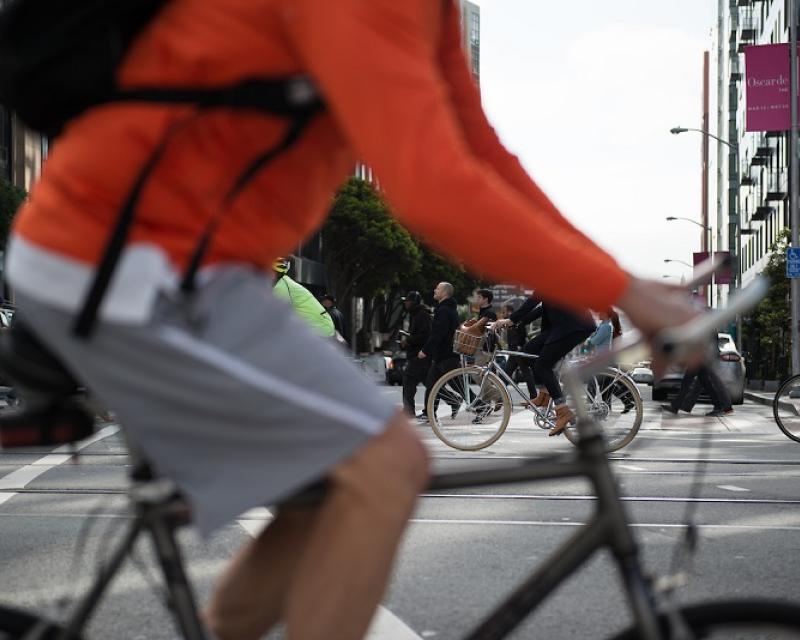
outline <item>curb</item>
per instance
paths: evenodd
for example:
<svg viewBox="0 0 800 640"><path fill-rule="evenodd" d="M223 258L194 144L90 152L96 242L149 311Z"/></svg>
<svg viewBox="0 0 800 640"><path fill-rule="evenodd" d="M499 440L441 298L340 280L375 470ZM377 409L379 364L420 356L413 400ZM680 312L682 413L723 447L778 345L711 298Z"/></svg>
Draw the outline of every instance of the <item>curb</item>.
<svg viewBox="0 0 800 640"><path fill-rule="evenodd" d="M745 399L767 406L772 406L772 397L765 397L759 394L745 390L744 395Z"/></svg>

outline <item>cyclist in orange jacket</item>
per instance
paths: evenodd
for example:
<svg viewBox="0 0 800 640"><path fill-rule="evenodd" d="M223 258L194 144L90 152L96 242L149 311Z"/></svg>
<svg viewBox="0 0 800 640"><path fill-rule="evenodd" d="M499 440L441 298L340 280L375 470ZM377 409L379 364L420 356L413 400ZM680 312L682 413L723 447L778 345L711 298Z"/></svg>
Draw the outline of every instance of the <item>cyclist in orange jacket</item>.
<svg viewBox="0 0 800 640"><path fill-rule="evenodd" d="M252 506L277 502L325 476L331 489L319 508L280 508L273 523L241 551L219 582L205 617L221 640L259 638L279 619L285 620L290 638L361 638L384 591L401 534L428 475L427 453L406 418L378 395L345 359L276 301L264 276L276 256L288 253L321 224L333 191L359 159L373 168L398 220L440 252L492 278L534 286L542 297L569 308L618 306L647 334L686 321L695 312L676 292L631 276L559 213L489 126L461 49L458 8L453 0L228 0L171 0L136 40L118 72L121 86L219 86L255 77L311 76L328 108L313 119L297 142L248 185L228 207L211 242L193 296L180 296L176 286L198 240L243 169L286 132L286 121L259 112L144 103L112 103L92 108L73 120L54 143L44 173L18 217L8 252L7 275L16 291L20 316L119 417L130 435L161 472L172 477L190 500L198 528L206 534ZM78 339L69 331L122 204L140 170L170 130L169 145L141 191L135 223L90 341ZM485 246L504 246L502 261Z"/></svg>

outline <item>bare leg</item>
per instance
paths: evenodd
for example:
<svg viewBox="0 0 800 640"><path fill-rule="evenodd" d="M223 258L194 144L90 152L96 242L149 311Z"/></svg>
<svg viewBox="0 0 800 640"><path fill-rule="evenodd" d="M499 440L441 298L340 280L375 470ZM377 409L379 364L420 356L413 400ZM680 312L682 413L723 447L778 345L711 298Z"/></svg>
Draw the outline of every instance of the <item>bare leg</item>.
<svg viewBox="0 0 800 640"><path fill-rule="evenodd" d="M285 607L285 596L288 583L306 544L319 508L282 510L262 533L239 552L218 581L213 597L205 613L205 620L211 630L222 640L233 639L240 640L260 638L264 632L278 622Z"/></svg>
<svg viewBox="0 0 800 640"><path fill-rule="evenodd" d="M237 557L221 581L207 614L210 627L221 640L254 640L261 637L276 620L280 609L287 623L288 637L309 640L331 637L331 629L336 629L336 637L346 640L362 637L383 594L397 545L418 494L427 481L427 459L424 448L403 416L394 417L385 432L367 444L347 461L332 471L332 490L321 507L304 515L294 511L281 522L281 517ZM270 536L269 531L279 523L281 527Z"/></svg>

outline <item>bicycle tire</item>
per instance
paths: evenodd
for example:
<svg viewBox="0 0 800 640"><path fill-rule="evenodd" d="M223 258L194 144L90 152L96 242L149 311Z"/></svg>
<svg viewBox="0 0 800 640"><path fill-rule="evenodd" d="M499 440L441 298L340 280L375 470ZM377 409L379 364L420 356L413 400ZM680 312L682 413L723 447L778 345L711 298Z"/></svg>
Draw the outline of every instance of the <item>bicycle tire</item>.
<svg viewBox="0 0 800 640"><path fill-rule="evenodd" d="M725 638L735 638L739 640L770 638L776 640L800 638L800 607L796 604L770 600L744 600L742 601L725 601L704 603L680 608L681 618L692 632L694 638L713 640ZM613 640L637 640L640 636L638 629L632 627L613 637ZM666 614L659 614L659 621L664 637L668 639L669 619ZM778 631L782 635L774 635Z"/></svg>
<svg viewBox="0 0 800 640"><path fill-rule="evenodd" d="M594 376L586 386L586 396L589 400L588 407L590 415L599 425L603 431L606 453L616 451L628 445L637 434L643 419L643 402L637 387L628 377L613 369L607 369ZM563 433L572 444L577 444L579 437L576 426L569 426ZM628 404L632 405L631 410L624 412L615 410L615 399L619 401L616 407L624 409ZM591 391L593 383L595 391Z"/></svg>
<svg viewBox="0 0 800 640"><path fill-rule="evenodd" d="M431 389L426 409L431 427L437 437L446 445L462 451L475 451L488 447L499 439L507 427L511 413L511 399L505 386L497 375L475 366L454 369L446 373L437 380Z"/></svg>
<svg viewBox="0 0 800 640"><path fill-rule="evenodd" d="M800 442L800 375L790 377L784 382L774 396L772 404L773 414L776 423L779 428L787 437L796 442Z"/></svg>
<svg viewBox="0 0 800 640"><path fill-rule="evenodd" d="M63 635L65 630L62 626L34 613L0 605L0 640L18 640L22 638L40 624L42 624L41 635L36 635L37 639L46 640L81 640L81 636L72 636L66 639Z"/></svg>

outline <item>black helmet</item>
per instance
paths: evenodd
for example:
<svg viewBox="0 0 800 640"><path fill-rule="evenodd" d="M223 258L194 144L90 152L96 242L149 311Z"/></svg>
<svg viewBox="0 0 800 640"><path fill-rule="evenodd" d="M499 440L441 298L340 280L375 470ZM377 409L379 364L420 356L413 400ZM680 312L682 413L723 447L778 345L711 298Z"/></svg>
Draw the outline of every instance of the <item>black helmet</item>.
<svg viewBox="0 0 800 640"><path fill-rule="evenodd" d="M422 300L422 297L419 291L412 290L407 292L406 296L403 297L402 300L411 302L415 304L421 304Z"/></svg>

